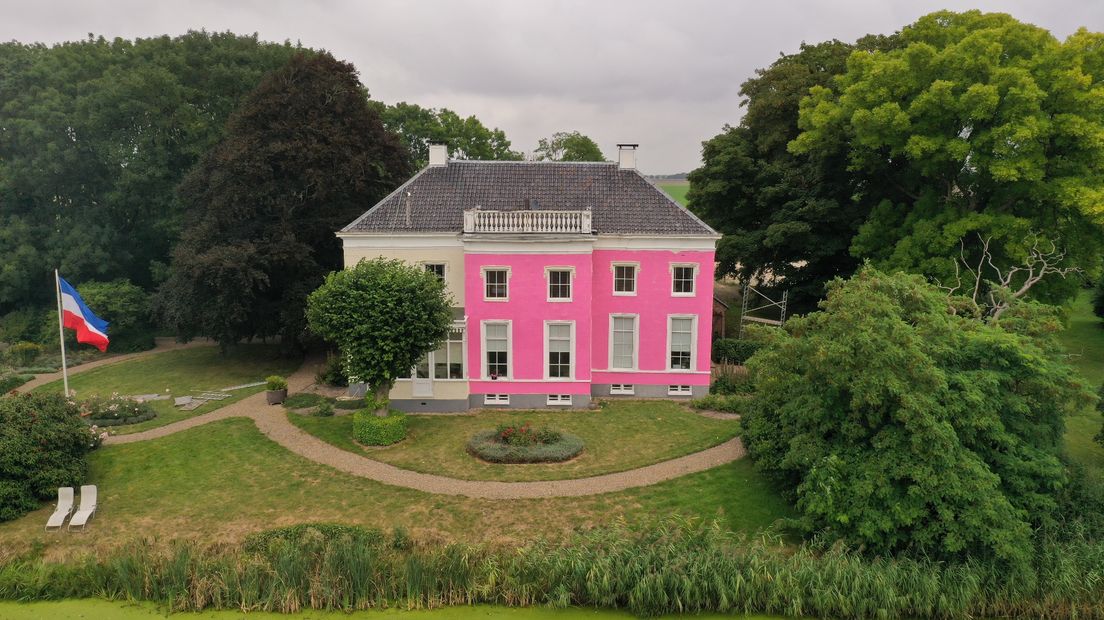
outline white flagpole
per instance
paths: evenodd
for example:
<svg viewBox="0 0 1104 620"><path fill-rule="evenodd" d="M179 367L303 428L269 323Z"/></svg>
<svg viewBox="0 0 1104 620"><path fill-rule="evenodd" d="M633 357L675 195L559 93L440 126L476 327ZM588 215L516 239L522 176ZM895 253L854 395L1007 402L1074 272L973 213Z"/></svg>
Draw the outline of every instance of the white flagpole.
<svg viewBox="0 0 1104 620"><path fill-rule="evenodd" d="M64 391L66 398L70 395L68 383L63 321L60 282L60 277L57 269L55 269L55 281L57 297L57 302L59 326L59 333L61 349L61 354L63 377Z"/></svg>

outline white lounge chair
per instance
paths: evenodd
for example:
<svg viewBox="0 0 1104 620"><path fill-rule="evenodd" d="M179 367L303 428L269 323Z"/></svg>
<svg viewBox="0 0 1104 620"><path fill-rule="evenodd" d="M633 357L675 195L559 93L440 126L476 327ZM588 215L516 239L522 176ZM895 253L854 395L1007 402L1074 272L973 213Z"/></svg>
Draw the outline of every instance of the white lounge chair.
<svg viewBox="0 0 1104 620"><path fill-rule="evenodd" d="M97 508L97 487L94 485L84 485L81 487L80 504L79 508L73 515L67 528L71 531L75 525L83 531L89 519L93 517Z"/></svg>
<svg viewBox="0 0 1104 620"><path fill-rule="evenodd" d="M72 514L74 499L74 491L73 487L60 487L58 490L58 499L55 510L49 518L45 527L45 531L60 530L66 519Z"/></svg>

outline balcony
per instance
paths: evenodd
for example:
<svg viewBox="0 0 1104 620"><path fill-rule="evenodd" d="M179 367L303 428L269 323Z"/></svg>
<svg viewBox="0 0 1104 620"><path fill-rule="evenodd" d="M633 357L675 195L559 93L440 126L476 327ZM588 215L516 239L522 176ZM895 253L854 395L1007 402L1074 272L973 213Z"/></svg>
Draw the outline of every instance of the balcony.
<svg viewBox="0 0 1104 620"><path fill-rule="evenodd" d="M592 234L592 214L590 210L486 210L478 209L464 210L464 233L526 233L549 234Z"/></svg>

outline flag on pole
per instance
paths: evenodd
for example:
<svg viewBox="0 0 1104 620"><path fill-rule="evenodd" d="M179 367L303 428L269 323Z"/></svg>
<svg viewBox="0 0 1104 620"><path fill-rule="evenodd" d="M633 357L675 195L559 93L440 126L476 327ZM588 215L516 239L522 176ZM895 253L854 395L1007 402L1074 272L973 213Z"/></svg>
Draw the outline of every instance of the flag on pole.
<svg viewBox="0 0 1104 620"><path fill-rule="evenodd" d="M95 315L87 306L77 292L75 288L62 278L58 277L62 321L65 328L74 329L77 333L77 342L93 345L101 351L106 351L109 341L107 333L108 323Z"/></svg>

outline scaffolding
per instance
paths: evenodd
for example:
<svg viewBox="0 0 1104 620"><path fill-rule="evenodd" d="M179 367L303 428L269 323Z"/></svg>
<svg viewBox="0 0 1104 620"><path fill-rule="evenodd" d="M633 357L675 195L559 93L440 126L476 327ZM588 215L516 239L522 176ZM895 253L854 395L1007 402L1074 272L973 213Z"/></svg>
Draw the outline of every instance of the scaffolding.
<svg viewBox="0 0 1104 620"><path fill-rule="evenodd" d="M780 300L776 300L755 288L749 281L744 284L741 302L742 304L737 338L742 338L742 333L745 323L756 323L780 327L785 323L788 297L788 291L783 291ZM762 310L778 311L778 319L758 317L750 314Z"/></svg>

